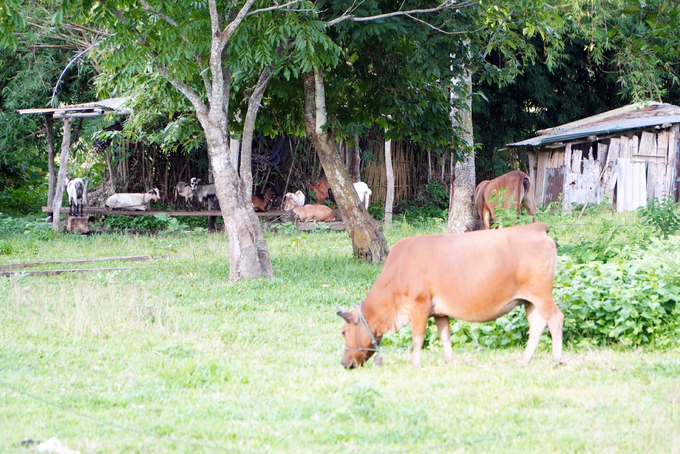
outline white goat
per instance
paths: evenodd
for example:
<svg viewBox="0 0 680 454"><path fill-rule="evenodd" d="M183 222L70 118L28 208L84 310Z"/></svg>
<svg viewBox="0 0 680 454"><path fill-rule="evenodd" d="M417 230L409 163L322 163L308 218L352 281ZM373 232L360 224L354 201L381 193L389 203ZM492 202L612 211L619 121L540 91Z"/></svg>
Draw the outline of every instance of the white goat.
<svg viewBox="0 0 680 454"><path fill-rule="evenodd" d="M299 206L304 206L306 202L304 193L299 190L295 193L287 193L286 192L285 199L292 199L298 207Z"/></svg>
<svg viewBox="0 0 680 454"><path fill-rule="evenodd" d="M362 182L357 182L353 184L358 195L360 200L364 202L366 209L368 209L370 196L372 195L372 192L366 183Z"/></svg>
<svg viewBox="0 0 680 454"><path fill-rule="evenodd" d="M178 200L181 196L184 200L184 207L187 211L191 205L191 200L193 199L194 195L193 191L189 183L179 181L174 190L174 199L175 207L178 208Z"/></svg>
<svg viewBox="0 0 680 454"><path fill-rule="evenodd" d="M208 206L209 210L213 210L213 202L216 197L216 192L214 184L208 184L202 185L199 183L203 180L193 177L190 181L190 186L193 192L196 196L200 205L203 203L203 199L208 199Z"/></svg>
<svg viewBox="0 0 680 454"><path fill-rule="evenodd" d="M145 212L152 202L156 202L160 200L160 194L158 188L154 188L145 193L122 193L114 194L107 199L104 206L114 209L121 210L126 208Z"/></svg>
<svg viewBox="0 0 680 454"><path fill-rule="evenodd" d="M82 216L84 206L87 202L86 186L81 178L70 179L67 175L66 180L66 191L68 195L69 207L69 216ZM73 209L75 204L75 214Z"/></svg>

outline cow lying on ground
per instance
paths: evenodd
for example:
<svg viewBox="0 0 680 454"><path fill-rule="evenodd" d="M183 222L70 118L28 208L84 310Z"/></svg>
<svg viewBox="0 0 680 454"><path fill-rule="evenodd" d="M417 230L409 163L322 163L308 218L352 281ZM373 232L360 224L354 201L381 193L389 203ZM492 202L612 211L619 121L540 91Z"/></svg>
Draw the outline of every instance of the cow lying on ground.
<svg viewBox="0 0 680 454"><path fill-rule="evenodd" d="M299 190L294 193L286 193L285 198L285 199L289 199L289 198L293 199L295 203L299 206L304 206L306 202L304 193Z"/></svg>
<svg viewBox="0 0 680 454"><path fill-rule="evenodd" d="M157 188L153 188L146 193L120 193L114 194L107 199L104 206L117 210L128 209L140 211L146 211L151 204L160 200L159 190Z"/></svg>
<svg viewBox="0 0 680 454"><path fill-rule="evenodd" d="M382 272L364 300L347 312L341 309L338 313L346 322L342 330L346 343L342 366L353 368L364 363L378 350L382 335L387 331L395 332L410 322L412 326L413 351L412 364L418 367L428 318L434 317L444 349L445 361L450 363L453 358L448 317L464 321L481 322L493 320L509 312L518 305L524 304L529 325L529 340L521 361L529 363L546 326L550 328L553 350L553 360L559 362L562 354L562 330L564 316L554 302L552 291L556 269L557 250L555 241L547 235L548 227L543 222L503 229L480 231L463 234L413 237L401 240L391 249Z"/></svg>
<svg viewBox="0 0 680 454"><path fill-rule="evenodd" d="M329 222L335 220L335 213L331 208L324 205L307 204L303 206L299 206L292 197L288 197L289 192L284 203L284 211L288 213L293 211L300 221L316 221Z"/></svg>
<svg viewBox="0 0 680 454"><path fill-rule="evenodd" d="M474 197L475 217L476 223L472 230L477 230L481 228L489 229L494 220L497 202L490 202L490 199L494 192L498 193L502 188L506 189L502 208L506 208L510 207L510 197L513 197L513 206L516 208L519 215L523 206L534 219L536 223L536 208L534 194L534 184L530 177L523 172L516 170L500 176L495 179L482 181L476 188Z"/></svg>

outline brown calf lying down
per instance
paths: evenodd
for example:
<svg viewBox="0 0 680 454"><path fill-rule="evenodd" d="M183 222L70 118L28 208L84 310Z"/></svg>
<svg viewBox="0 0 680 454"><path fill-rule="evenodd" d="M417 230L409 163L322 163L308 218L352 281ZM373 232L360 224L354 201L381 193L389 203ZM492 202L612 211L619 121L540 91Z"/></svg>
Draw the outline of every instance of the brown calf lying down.
<svg viewBox="0 0 680 454"><path fill-rule="evenodd" d="M329 198L328 190L330 186L327 180L319 180L313 185L309 183L306 185L313 190L317 200L317 204L319 205L323 204L324 201Z"/></svg>
<svg viewBox="0 0 680 454"><path fill-rule="evenodd" d="M521 171L517 170L505 174L495 179L482 181L476 188L474 197L475 215L475 219L479 221L473 230L480 229L482 224L484 229L489 229L494 219L497 206L497 202L489 202L492 195L504 188L506 188L503 207L515 206L519 215L523 205L536 223L536 208L534 194L534 183L528 175ZM513 199L513 205L509 204L511 195Z"/></svg>
<svg viewBox="0 0 680 454"><path fill-rule="evenodd" d="M287 193L284 205L284 210L287 212L293 211L300 221L318 221L329 222L335 220L335 213L331 208L324 205L305 204L304 206L299 206L292 197L288 197Z"/></svg>
<svg viewBox="0 0 680 454"><path fill-rule="evenodd" d="M549 327L553 344L553 360L559 362L562 354L562 330L564 316L554 302L552 291L556 268L557 249L555 241L547 235L548 227L543 222L503 229L471 232L465 234L412 237L399 241L390 252L382 272L363 302L357 304L353 310L337 312L346 322L342 330L346 344L342 365L350 369L361 365L377 351L382 335L387 331L397 331L408 323L412 324L413 351L412 364L418 367L428 318L434 317L444 348L445 362L451 362L453 358L448 317L471 322L483 322L493 320L506 314L519 305L524 305L529 326L529 341L521 361L529 363L545 328Z"/></svg>

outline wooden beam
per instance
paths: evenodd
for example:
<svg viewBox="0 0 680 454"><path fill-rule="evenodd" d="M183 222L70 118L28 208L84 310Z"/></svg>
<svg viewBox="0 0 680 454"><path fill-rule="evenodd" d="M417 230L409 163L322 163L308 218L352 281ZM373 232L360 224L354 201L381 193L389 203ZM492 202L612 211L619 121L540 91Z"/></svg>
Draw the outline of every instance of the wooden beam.
<svg viewBox="0 0 680 454"><path fill-rule="evenodd" d="M70 269L54 270L32 271L23 271L20 273L24 275L35 276L45 276L58 275L63 273L84 272L88 272L93 271L97 272L114 271L126 270L141 269L145 269L153 267L146 266L144 267L131 267L109 268L80 269ZM13 275L19 273L17 272L0 272L0 277L10 277Z"/></svg>
<svg viewBox="0 0 680 454"><path fill-rule="evenodd" d="M108 261L141 261L150 260L155 258L147 255L142 256L111 257L109 257L90 259L70 260L50 261L26 263L21 263L0 265L0 271L9 271L40 266L48 264L77 264ZM168 256L156 257L159 258L164 258Z"/></svg>
<svg viewBox="0 0 680 454"><path fill-rule="evenodd" d="M113 210L108 208L86 207L82 210L84 214L115 215L140 216L141 215L151 215L151 216L163 213L167 214L169 216L221 216L221 211L217 210L201 211L184 211L172 210L168 211L154 210L141 211L137 210ZM273 217L286 215L286 212L282 210L274 210L276 211L260 212L256 212L255 215L262 217ZM54 210L50 207L41 207L42 211L46 213L52 213ZM68 213L68 207L62 207L59 213Z"/></svg>

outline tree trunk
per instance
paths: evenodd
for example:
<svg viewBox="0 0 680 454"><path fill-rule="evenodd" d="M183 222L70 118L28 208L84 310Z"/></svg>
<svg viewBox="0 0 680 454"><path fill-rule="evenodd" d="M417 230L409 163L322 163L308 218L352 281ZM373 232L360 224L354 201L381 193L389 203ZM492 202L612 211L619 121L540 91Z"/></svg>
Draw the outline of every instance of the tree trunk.
<svg viewBox="0 0 680 454"><path fill-rule="evenodd" d="M242 139L240 177L246 189L246 198L252 202L252 166L251 162L252 154L252 143L256 121L263 96L267 85L273 74L274 65L269 65L263 69L257 84L248 101L248 108L244 122Z"/></svg>
<svg viewBox="0 0 680 454"><path fill-rule="evenodd" d="M259 220L255 214L251 200L246 199L246 190L231 160L226 131L212 117L198 116L206 135L210 160L214 177L216 191L225 225L225 230L229 237L230 257L230 280L263 276L274 277L269 253Z"/></svg>
<svg viewBox="0 0 680 454"><path fill-rule="evenodd" d="M386 191L385 216L385 225L388 226L392 224L392 216L395 188L395 180L391 155L391 149L392 141L388 139L385 143L385 153L386 175L386 182L387 186Z"/></svg>
<svg viewBox="0 0 680 454"><path fill-rule="evenodd" d="M60 211L62 206L62 202L66 177L71 143L71 118L63 118L63 133L61 149L60 165L55 194L53 202L53 208L52 225L55 232L59 231Z"/></svg>
<svg viewBox="0 0 680 454"><path fill-rule="evenodd" d="M326 108L323 75L322 70L315 69L305 74L305 91L304 112L306 133L316 150L341 213L346 230L351 240L355 257L359 259L376 262L385 261L388 251L388 246L380 224L368 214L352 183L348 169L338 151L336 142L330 132L322 130L322 126L326 123Z"/></svg>
<svg viewBox="0 0 680 454"><path fill-rule="evenodd" d="M473 204L475 185L475 164L473 146L473 133L471 103L472 85L470 72L466 71L462 79L453 82L466 85L466 101L468 108L458 111L452 110L452 121L465 130L463 140L466 148L465 152L466 158L458 163L455 159L451 159L451 173L450 198L448 225L448 233L463 233L473 220ZM460 123L456 118L456 113L460 119Z"/></svg>

